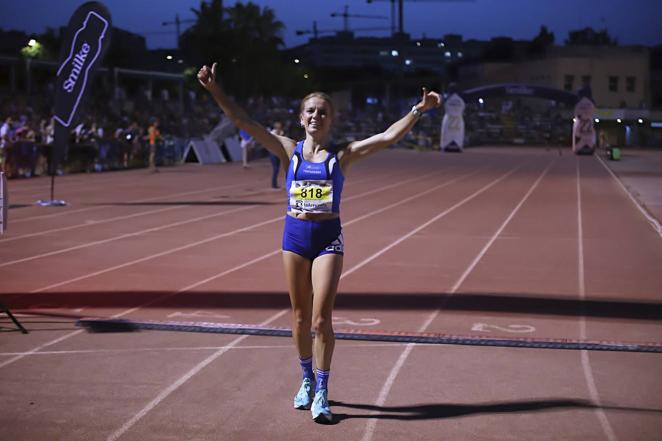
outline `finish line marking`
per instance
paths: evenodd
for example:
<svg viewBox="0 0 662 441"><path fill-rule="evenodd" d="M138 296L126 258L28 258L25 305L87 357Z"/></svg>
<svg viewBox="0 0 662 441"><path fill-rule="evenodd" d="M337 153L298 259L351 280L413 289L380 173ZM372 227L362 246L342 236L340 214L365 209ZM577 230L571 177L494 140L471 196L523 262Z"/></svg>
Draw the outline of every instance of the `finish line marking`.
<svg viewBox="0 0 662 441"><path fill-rule="evenodd" d="M432 344L504 347L522 348L609 351L630 352L662 353L662 343L652 342L643 343L637 342L603 341L594 340L523 338L499 338L479 336L467 336L422 332L405 332L371 331L350 329L335 332L336 339L347 340ZM77 321L76 325L84 328L91 332L131 332L145 330L237 334L259 336L292 337L291 328L242 324L199 322L153 321L139 321L120 319L86 318Z"/></svg>

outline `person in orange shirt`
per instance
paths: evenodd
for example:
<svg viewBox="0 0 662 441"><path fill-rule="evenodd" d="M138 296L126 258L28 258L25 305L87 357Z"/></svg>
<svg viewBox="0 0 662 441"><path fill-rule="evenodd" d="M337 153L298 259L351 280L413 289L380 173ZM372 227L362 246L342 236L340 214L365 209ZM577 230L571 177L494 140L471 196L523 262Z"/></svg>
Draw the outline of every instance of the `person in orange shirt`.
<svg viewBox="0 0 662 441"><path fill-rule="evenodd" d="M157 143L161 141L161 133L159 127L159 121L156 117L151 124L148 129L149 153L149 169L154 172L158 172L158 169L156 167L155 158Z"/></svg>

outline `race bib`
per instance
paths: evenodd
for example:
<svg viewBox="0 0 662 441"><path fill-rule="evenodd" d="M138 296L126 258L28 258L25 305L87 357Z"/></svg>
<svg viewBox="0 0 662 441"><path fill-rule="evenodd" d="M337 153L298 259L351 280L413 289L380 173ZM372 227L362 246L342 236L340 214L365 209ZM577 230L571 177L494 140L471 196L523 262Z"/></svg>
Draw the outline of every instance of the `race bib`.
<svg viewBox="0 0 662 441"><path fill-rule="evenodd" d="M294 211L313 213L332 213L333 191L332 180L302 180L300 181L293 181L289 191L290 199L290 208Z"/></svg>

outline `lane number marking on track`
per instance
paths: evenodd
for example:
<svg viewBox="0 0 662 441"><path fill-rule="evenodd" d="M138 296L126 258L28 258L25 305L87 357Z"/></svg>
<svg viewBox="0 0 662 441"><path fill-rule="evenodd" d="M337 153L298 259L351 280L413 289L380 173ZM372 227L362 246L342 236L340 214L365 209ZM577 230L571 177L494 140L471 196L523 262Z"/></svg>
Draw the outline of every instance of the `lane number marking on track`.
<svg viewBox="0 0 662 441"><path fill-rule="evenodd" d="M483 323L475 323L471 329L472 331L485 332L499 331L513 333L531 333L535 332L536 328L530 325L525 325L513 324L505 326L492 325Z"/></svg>
<svg viewBox="0 0 662 441"><path fill-rule="evenodd" d="M382 322L378 319L372 318L361 318L356 321L343 317L333 317L332 321L334 326L336 325L339 326L345 325L350 326L374 326L379 324Z"/></svg>

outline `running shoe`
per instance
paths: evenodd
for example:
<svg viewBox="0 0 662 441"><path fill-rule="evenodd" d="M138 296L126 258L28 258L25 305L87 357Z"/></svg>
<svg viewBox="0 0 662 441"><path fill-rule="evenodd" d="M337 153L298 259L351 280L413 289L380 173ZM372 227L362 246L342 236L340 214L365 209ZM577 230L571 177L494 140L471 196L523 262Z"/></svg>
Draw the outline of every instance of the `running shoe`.
<svg viewBox="0 0 662 441"><path fill-rule="evenodd" d="M310 409L313 400L314 394L314 389L313 385L314 381L308 378L304 378L302 382L301 386L294 398L294 409Z"/></svg>
<svg viewBox="0 0 662 441"><path fill-rule="evenodd" d="M320 389L315 393L313 402L311 408L312 417L315 422L320 423L331 423L333 417L329 406L328 399L328 393L327 389Z"/></svg>

